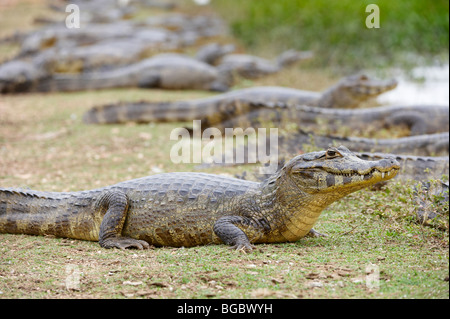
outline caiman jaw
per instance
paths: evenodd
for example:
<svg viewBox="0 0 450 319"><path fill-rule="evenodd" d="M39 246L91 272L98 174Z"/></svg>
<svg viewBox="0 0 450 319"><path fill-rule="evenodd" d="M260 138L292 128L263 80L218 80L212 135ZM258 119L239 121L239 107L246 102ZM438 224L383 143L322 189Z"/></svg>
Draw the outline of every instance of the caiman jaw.
<svg viewBox="0 0 450 319"><path fill-rule="evenodd" d="M396 176L400 168L399 164L394 158L387 158L376 161L367 161L359 159L350 151L346 148L342 146L338 148L331 148L324 152L319 152L307 155L293 165L291 169L293 180L302 191L313 194L334 192L337 193L349 193L367 187L376 183L388 180Z"/></svg>
<svg viewBox="0 0 450 319"><path fill-rule="evenodd" d="M400 167L394 164L390 167L385 168L381 167L377 168L371 168L370 170L362 171L357 171L346 173L341 172L337 173L328 171L324 171L326 184L327 189L322 191L330 191L342 187L361 187L368 186L374 184L378 182L386 181L396 176L398 172Z"/></svg>
<svg viewBox="0 0 450 319"><path fill-rule="evenodd" d="M372 79L367 76L363 74L359 76L352 76L347 79L348 83L343 86L347 87L355 96L361 95L364 96L374 96L393 89L397 86L398 82L394 79L384 80L380 80Z"/></svg>

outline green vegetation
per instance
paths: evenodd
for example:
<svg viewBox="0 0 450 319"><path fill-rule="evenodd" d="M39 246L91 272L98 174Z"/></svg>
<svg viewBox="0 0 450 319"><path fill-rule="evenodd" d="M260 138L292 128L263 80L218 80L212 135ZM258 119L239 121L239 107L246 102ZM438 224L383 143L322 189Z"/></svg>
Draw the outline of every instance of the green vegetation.
<svg viewBox="0 0 450 319"><path fill-rule="evenodd" d="M311 61L312 66L351 69L372 68L380 66L410 66L418 63L418 55L427 58L443 57L448 61L449 33L449 2L445 0L427 1L418 0L404 1L391 1L387 0L365 1L342 0L338 1L314 0L281 0L277 1L267 0L250 1L228 0L213 0L213 4L222 17L230 23L233 35L237 37L247 49L251 49L254 53L263 52L274 55L288 48L304 50L313 50L317 57ZM369 13L365 12L366 6L371 3L378 4L380 12L380 28L367 29L365 22Z"/></svg>

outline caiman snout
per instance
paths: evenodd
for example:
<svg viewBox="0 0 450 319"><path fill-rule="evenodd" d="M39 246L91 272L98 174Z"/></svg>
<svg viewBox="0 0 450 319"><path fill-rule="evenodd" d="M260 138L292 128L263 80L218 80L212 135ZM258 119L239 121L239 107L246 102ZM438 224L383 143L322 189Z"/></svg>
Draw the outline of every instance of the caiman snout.
<svg viewBox="0 0 450 319"><path fill-rule="evenodd" d="M396 159L392 157L390 157L380 160L380 164L385 167L388 168L400 168L400 164L399 163Z"/></svg>
<svg viewBox="0 0 450 319"><path fill-rule="evenodd" d="M391 157L388 157L375 162L376 163L373 168L371 173L372 177L376 177L380 178L381 176L381 180L387 180L392 178L395 177L400 169L400 165L399 163L395 158Z"/></svg>

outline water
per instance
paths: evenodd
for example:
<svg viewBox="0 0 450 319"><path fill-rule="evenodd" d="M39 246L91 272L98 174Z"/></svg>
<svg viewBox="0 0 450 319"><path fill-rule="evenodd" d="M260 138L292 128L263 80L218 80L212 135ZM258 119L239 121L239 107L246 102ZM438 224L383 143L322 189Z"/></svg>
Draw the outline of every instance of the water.
<svg viewBox="0 0 450 319"><path fill-rule="evenodd" d="M399 83L396 89L385 93L379 96L378 102L383 105L411 105L424 104L449 105L449 64L442 66L420 67L411 70L412 79L417 79L417 81L410 80L411 78L399 72L395 77Z"/></svg>
<svg viewBox="0 0 450 319"><path fill-rule="evenodd" d="M205 5L209 4L210 0L194 0L194 2L198 5Z"/></svg>

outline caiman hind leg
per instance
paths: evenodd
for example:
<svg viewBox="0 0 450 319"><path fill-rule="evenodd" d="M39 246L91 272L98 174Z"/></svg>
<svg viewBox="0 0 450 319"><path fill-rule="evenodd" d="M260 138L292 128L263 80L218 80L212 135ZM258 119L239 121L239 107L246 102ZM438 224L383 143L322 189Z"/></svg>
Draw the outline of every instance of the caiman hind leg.
<svg viewBox="0 0 450 319"><path fill-rule="evenodd" d="M258 226L251 219L240 216L226 216L219 219L215 222L213 230L216 235L226 244L232 246L231 248L236 250L249 251L253 250L255 246L251 244L246 232L257 238L261 236L262 234ZM242 229L246 229L245 233Z"/></svg>
<svg viewBox="0 0 450 319"><path fill-rule="evenodd" d="M122 229L125 221L128 210L128 200L126 194L120 191L111 191L104 195L101 201L101 205L107 209L106 214L105 214L100 226L99 241L100 246L104 248L117 248L124 249L128 248L147 249L149 248L149 244L145 241L121 236Z"/></svg>

